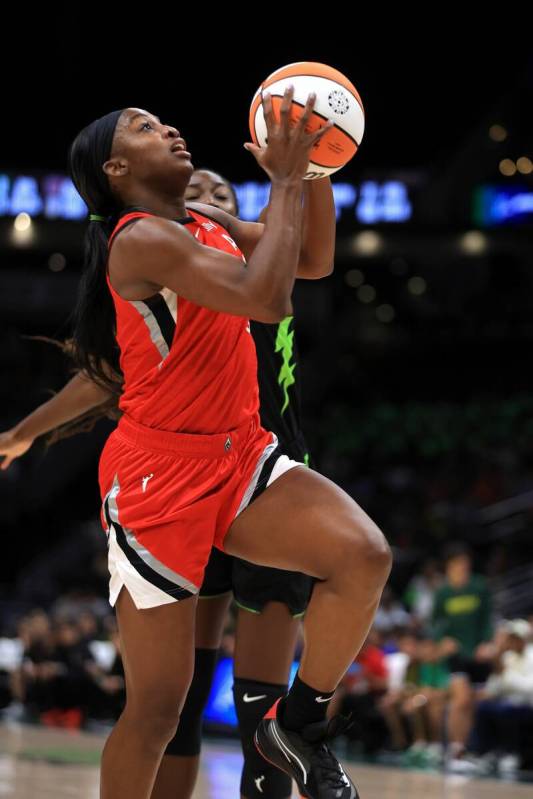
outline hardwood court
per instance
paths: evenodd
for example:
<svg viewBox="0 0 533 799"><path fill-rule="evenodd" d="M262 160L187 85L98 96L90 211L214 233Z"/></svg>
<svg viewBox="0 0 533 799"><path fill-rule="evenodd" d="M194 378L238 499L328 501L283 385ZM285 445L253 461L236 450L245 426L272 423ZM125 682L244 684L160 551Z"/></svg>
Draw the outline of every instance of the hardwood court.
<svg viewBox="0 0 533 799"><path fill-rule="evenodd" d="M102 736L29 727L13 724L0 725L0 799L98 799L98 757L103 744ZM362 799L494 799L532 799L533 785L509 783L493 780L472 780L462 777L368 766L352 766L344 762L361 792ZM195 799L238 799L241 756L236 744L205 742L200 779L195 794Z"/></svg>

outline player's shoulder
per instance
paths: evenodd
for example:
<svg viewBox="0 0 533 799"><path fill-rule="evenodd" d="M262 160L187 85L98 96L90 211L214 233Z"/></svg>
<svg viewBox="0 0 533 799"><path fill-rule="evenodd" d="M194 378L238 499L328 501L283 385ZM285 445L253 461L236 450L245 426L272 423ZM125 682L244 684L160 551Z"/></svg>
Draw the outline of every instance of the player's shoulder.
<svg viewBox="0 0 533 799"><path fill-rule="evenodd" d="M151 213L139 213L134 215L122 226L115 232L122 234L117 237L117 243L129 239L135 239L144 237L151 234L157 236L158 231L166 231L175 229L173 220Z"/></svg>
<svg viewBox="0 0 533 799"><path fill-rule="evenodd" d="M138 261L143 262L147 254L162 253L169 249L178 250L181 255L190 250L191 236L181 225L176 225L175 221L155 214L139 214L134 220L135 224L126 225L119 231L121 235L111 238L109 258L115 266L122 263L131 265Z"/></svg>

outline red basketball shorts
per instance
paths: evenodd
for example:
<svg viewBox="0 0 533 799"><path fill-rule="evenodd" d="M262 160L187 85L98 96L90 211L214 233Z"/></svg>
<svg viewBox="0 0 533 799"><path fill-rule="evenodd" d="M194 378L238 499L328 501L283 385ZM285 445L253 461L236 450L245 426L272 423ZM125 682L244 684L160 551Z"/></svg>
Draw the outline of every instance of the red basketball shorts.
<svg viewBox="0 0 533 799"><path fill-rule="evenodd" d="M212 546L223 550L224 538L233 521L263 490L288 469L304 464L291 459L280 451L277 436L261 428L258 415L238 429L212 435L201 435L167 432L145 427L124 415L107 441L100 458L99 481L102 500L102 523L108 537L108 561L110 573L109 602L114 605L122 587L126 587L137 608L148 608L183 599L199 591Z"/></svg>

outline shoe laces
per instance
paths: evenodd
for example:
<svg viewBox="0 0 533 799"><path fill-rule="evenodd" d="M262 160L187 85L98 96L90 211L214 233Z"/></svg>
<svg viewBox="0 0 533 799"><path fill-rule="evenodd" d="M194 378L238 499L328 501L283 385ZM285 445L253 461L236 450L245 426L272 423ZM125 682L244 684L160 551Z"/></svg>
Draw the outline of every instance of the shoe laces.
<svg viewBox="0 0 533 799"><path fill-rule="evenodd" d="M321 778L329 787L337 789L349 787L349 781L338 761L331 751L326 741L336 737L348 729L354 723L351 719L351 715L347 717L337 715L328 720L307 725L302 731L302 737L312 748L311 760L314 766L319 770Z"/></svg>

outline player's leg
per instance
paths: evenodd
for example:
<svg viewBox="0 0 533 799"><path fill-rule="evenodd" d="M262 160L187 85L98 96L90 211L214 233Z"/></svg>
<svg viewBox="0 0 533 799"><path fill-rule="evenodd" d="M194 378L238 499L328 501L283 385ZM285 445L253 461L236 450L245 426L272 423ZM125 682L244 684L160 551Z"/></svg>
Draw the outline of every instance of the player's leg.
<svg viewBox="0 0 533 799"><path fill-rule="evenodd" d="M234 520L224 540L225 551L254 563L290 570L298 570L318 578L304 619L305 645L299 672L300 678L323 693L333 692L345 672L353 661L366 637L391 567L391 553L383 534L351 497L331 481L313 470L303 467L295 467L281 475Z"/></svg>
<svg viewBox="0 0 533 799"><path fill-rule="evenodd" d="M192 676L194 657L194 637L196 597L139 610L124 586L116 603L116 608L126 680L126 705L105 746L101 765L101 799L148 799L166 746L175 732Z"/></svg>
<svg viewBox="0 0 533 799"><path fill-rule="evenodd" d="M159 768L151 799L191 799L199 771L203 714L209 694L228 609L231 599L231 584L232 558L213 548L207 565L196 611L195 652L194 676L182 711L177 731L167 746Z"/></svg>
<svg viewBox="0 0 533 799"><path fill-rule="evenodd" d="M301 622L300 617L294 617L287 606L278 601L268 602L261 612L251 612L241 607L238 609L234 663L234 676L238 679L252 678L258 681L281 683L287 683L292 663Z"/></svg>
<svg viewBox="0 0 533 799"><path fill-rule="evenodd" d="M313 580L301 574L256 566L236 558L234 558L233 583L238 612L234 661L234 696L244 757L241 779L241 796L246 799L285 799L291 795L292 779L268 762L257 752L253 739L257 726L267 711L286 691L302 616L308 603Z"/></svg>
<svg viewBox="0 0 533 799"><path fill-rule="evenodd" d="M390 550L382 534L373 522L345 492L325 477L301 465L290 469L273 480L269 486L234 520L224 540L225 551L252 562L284 569L302 571L318 579L304 620L305 644L299 671L288 695L259 725L255 740L265 757L297 780L301 792L310 797L335 797L339 799L354 799L357 795L355 787L324 742L338 727L333 720L329 725L325 720L327 704L340 680L358 653L367 635L391 566Z"/></svg>

